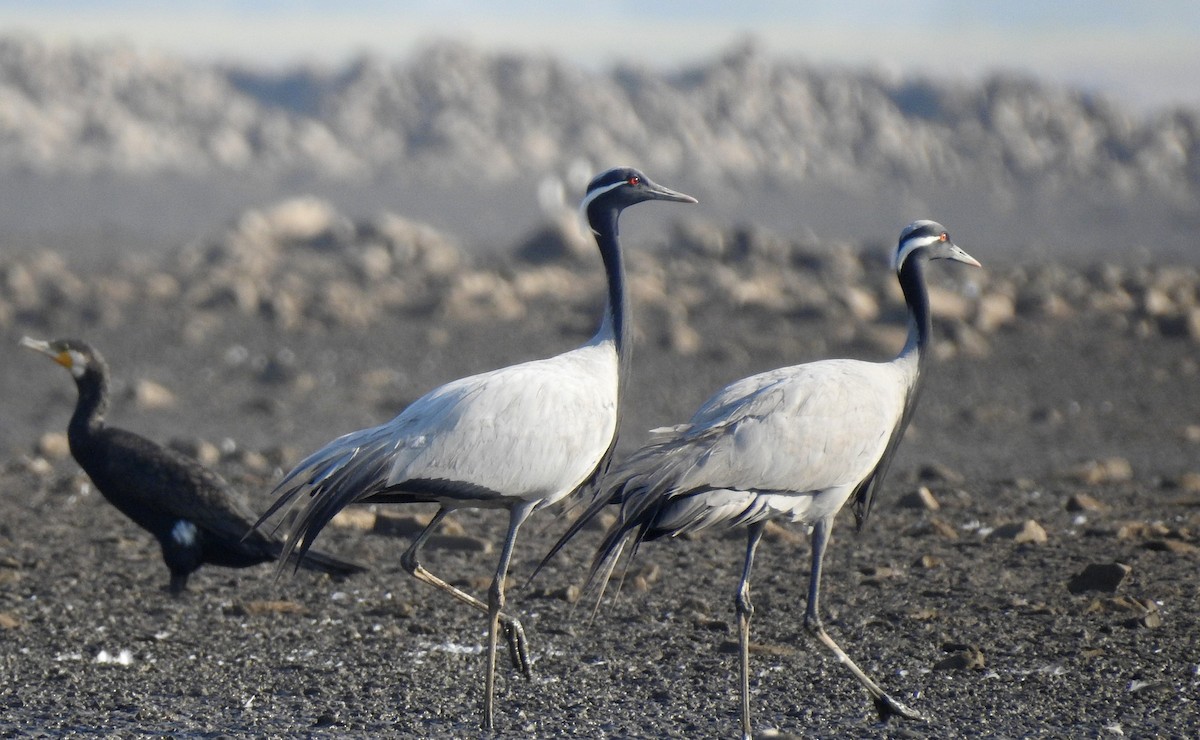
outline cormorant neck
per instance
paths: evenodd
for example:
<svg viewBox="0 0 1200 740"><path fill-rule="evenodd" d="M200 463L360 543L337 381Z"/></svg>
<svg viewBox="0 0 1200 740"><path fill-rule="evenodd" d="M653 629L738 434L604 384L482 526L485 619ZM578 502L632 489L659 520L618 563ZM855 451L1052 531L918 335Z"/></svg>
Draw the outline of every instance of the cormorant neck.
<svg viewBox="0 0 1200 740"><path fill-rule="evenodd" d="M84 440L104 427L104 415L107 410L109 397L107 374L90 367L83 376L77 379L78 398L76 406L68 427L68 438L74 454L78 440Z"/></svg>

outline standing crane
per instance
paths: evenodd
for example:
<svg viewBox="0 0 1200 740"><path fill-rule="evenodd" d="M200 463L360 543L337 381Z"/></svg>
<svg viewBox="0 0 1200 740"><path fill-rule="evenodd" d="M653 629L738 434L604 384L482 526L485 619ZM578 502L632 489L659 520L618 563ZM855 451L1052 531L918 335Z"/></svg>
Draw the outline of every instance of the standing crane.
<svg viewBox="0 0 1200 740"><path fill-rule="evenodd" d="M482 726L493 728L496 650L499 630L504 629L514 664L528 677L531 668L521 622L505 613L505 581L518 530L532 512L593 484L607 469L617 438L621 396L630 356L629 304L618 234L618 219L624 208L649 200L695 203L695 199L654 183L638 170L621 166L598 175L589 183L581 208L597 242L607 277L607 304L598 330L589 342L569 352L452 381L425 394L388 423L341 436L301 461L276 487L278 498L259 524L290 502L300 507L288 533L285 554L304 553L333 516L350 503L437 503L440 508L402 556L401 564L412 576L489 615ZM421 547L448 514L459 508L497 508L509 510L508 529L486 603L427 571L418 559Z"/></svg>
<svg viewBox="0 0 1200 740"><path fill-rule="evenodd" d="M979 263L952 242L944 226L924 219L902 229L893 264L907 305L909 332L903 349L892 361L880 363L848 359L831 359L769 371L730 383L707 400L685 425L662 429L607 477L600 494L552 548L543 564L608 504L620 503L620 514L595 553L588 583L603 590L626 543L632 541L630 558L642 542L713 527L747 526L748 532L744 566L735 601L738 618L741 690L741 729L746 739L751 736L749 689L749 626L753 611L749 591L750 569L767 520L781 518L811 526L811 568L804 624L807 631L832 651L870 694L881 717L921 718L885 692L828 636L818 612L822 562L835 515L852 499L859 528L865 521L916 404L931 331L931 316L923 269L929 259L948 259L979 267Z"/></svg>

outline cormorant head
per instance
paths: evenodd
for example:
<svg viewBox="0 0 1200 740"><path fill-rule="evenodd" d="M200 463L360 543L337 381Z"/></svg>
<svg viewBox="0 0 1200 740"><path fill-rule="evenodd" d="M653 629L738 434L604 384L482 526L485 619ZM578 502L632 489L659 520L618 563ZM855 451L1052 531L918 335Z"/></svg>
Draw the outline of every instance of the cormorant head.
<svg viewBox="0 0 1200 740"><path fill-rule="evenodd" d="M626 207L645 201L654 199L696 204L696 199L691 196L675 191L655 183L638 170L630 167L617 167L597 175L589 183L581 206L581 210L589 224L595 229L596 219L605 210L617 214Z"/></svg>
<svg viewBox="0 0 1200 740"><path fill-rule="evenodd" d="M98 352L84 341L73 339L61 339L50 341L37 340L24 336L20 341L20 346L42 353L69 370L74 378L79 381L91 370L103 374L104 370L104 363Z"/></svg>
<svg viewBox="0 0 1200 740"><path fill-rule="evenodd" d="M893 263L894 268L898 273L909 257L915 253L920 253L929 259L949 259L977 267L981 266L979 262L953 243L945 227L938 223L930 220L918 220L908 225L902 230Z"/></svg>

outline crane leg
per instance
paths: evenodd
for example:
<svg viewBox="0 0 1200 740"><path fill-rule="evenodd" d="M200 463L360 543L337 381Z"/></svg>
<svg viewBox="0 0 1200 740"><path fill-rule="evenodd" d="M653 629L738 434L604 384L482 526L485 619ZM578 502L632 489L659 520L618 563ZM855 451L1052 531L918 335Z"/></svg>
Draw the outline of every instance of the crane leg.
<svg viewBox="0 0 1200 740"><path fill-rule="evenodd" d="M749 628L754 609L750 599L749 579L756 550L761 539L764 528L764 522L757 522L749 526L744 568L735 601L738 619L739 637L741 707L741 722L743 738L747 740L752 737L750 714L749 679Z"/></svg>
<svg viewBox="0 0 1200 740"><path fill-rule="evenodd" d="M401 565L411 575L419 580L447 593L459 601L485 613L489 613L489 606L479 599L432 574L418 561L419 550L449 512L446 508L441 508L401 557ZM532 678L532 669L526 639L522 625L518 620L501 612L499 619L504 631L513 665L527 678Z"/></svg>
<svg viewBox="0 0 1200 740"><path fill-rule="evenodd" d="M484 704L484 729L490 732L493 728L495 673L496 654L502 609L505 603L505 585L513 548L519 528L533 510L535 502L528 502L515 505L510 512L510 519L508 531L497 567L496 573L489 591L488 610L489 619Z"/></svg>
<svg viewBox="0 0 1200 740"><path fill-rule="evenodd" d="M823 626L819 614L819 589L823 557L832 524L831 520L820 520L813 527L811 540L812 554L812 563L808 599L804 622L806 630L834 653L840 663L846 666L858 681L870 694L881 721L887 721L892 715L911 720L924 721L921 715L893 698L880 688L845 652L828 634Z"/></svg>

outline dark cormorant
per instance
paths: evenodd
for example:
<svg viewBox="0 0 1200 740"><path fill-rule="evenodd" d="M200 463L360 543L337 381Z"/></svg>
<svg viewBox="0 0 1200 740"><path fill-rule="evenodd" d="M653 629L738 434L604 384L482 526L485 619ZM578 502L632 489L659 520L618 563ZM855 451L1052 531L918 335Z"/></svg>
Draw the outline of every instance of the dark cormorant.
<svg viewBox="0 0 1200 740"><path fill-rule="evenodd" d="M157 539L171 576L169 589L173 596L184 592L189 575L203 564L240 568L277 560L283 551L283 541L252 528L257 517L230 493L230 487L221 477L192 458L123 429L107 426L103 418L109 403L109 369L101 354L83 340L66 339L47 342L25 337L20 346L45 354L69 370L78 388L78 402L67 429L71 453L106 500ZM310 549L299 561L300 567L336 575L347 575L365 570L359 566Z"/></svg>

